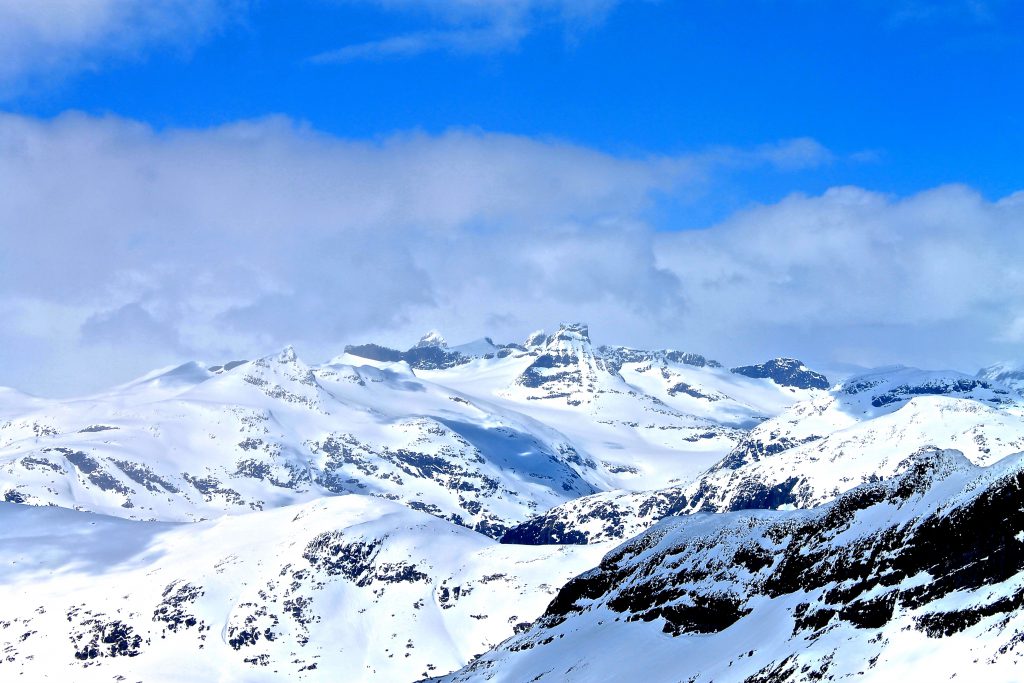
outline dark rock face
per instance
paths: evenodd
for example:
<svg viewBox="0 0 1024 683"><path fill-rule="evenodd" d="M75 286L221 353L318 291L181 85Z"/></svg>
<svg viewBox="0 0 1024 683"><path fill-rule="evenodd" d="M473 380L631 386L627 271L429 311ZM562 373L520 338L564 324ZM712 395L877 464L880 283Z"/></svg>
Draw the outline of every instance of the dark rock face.
<svg viewBox="0 0 1024 683"><path fill-rule="evenodd" d="M124 460L111 460L122 472L132 480L142 485L151 491L156 492L166 491L172 493L180 493L179 489L165 479L159 476L155 473L146 465Z"/></svg>
<svg viewBox="0 0 1024 683"><path fill-rule="evenodd" d="M978 389L992 389L991 384L982 380L964 379L949 381L935 381L912 386L908 385L901 385L881 394L874 396L871 403L875 408L880 407L921 395L945 395L966 394ZM1009 394L1004 390L995 390L995 393Z"/></svg>
<svg viewBox="0 0 1024 683"><path fill-rule="evenodd" d="M635 494L618 499L599 496L584 497L565 503L510 528L499 542L507 544L540 545L582 545L613 539L624 539L634 535L662 518L672 515L690 513L690 502L680 486L652 492Z"/></svg>
<svg viewBox="0 0 1024 683"><path fill-rule="evenodd" d="M568 353L546 352L539 356L522 374L517 381L521 386L537 389L552 386L566 385L576 387L583 385L583 377L579 366L580 360L577 355ZM552 369L565 369L555 373L545 373L541 371ZM559 394L547 396L551 399L562 395Z"/></svg>
<svg viewBox="0 0 1024 683"><path fill-rule="evenodd" d="M850 396L863 395L870 398L870 404L876 408L892 405L921 396L931 396L940 395L958 398L970 398L997 405L1012 404L1015 400L1012 392L999 384L984 378L975 378L954 373L944 375L914 378L899 382L886 382L883 378L870 376L854 378L842 384L839 388L841 395Z"/></svg>
<svg viewBox="0 0 1024 683"><path fill-rule="evenodd" d="M29 501L28 497L14 489L8 489L4 495L4 502L23 504Z"/></svg>
<svg viewBox="0 0 1024 683"><path fill-rule="evenodd" d="M798 446L818 440L819 436L812 436L802 439L795 439L784 437L780 437L767 442L757 438L745 438L738 443L729 454L712 469L716 470L727 469L737 470L747 464L755 462Z"/></svg>
<svg viewBox="0 0 1024 683"><path fill-rule="evenodd" d="M587 534L578 530L569 528L569 523L555 516L540 515L511 528L499 539L502 544L539 545L584 545L590 542Z"/></svg>
<svg viewBox="0 0 1024 683"><path fill-rule="evenodd" d="M376 583L394 583L428 581L429 577L414 565L403 562L391 563L379 562L378 556L387 536L377 540L367 541L347 541L341 531L321 533L308 544L303 556L313 568L321 571L328 576L342 576L354 582L357 586L364 587Z"/></svg>
<svg viewBox="0 0 1024 683"><path fill-rule="evenodd" d="M867 649L882 653L883 636L873 636L897 618L931 638L946 638L987 620L995 625L1024 607L1024 544L1018 538L1024 526L1024 455L1012 456L988 468L977 468L956 451L925 450L905 460L893 479L865 484L812 511L696 516L668 520L608 554L598 567L570 581L530 629L506 642L498 652L509 658L550 642L559 625L587 613L599 613L617 621L660 621L665 634L718 634L772 598L774 605L786 605L787 616L775 616L787 630L792 656L778 650L753 680L780 682L809 680L800 659L819 637L843 627ZM492 652L465 669L462 674L489 668L497 655ZM831 658L814 660L828 674Z"/></svg>
<svg viewBox="0 0 1024 683"><path fill-rule="evenodd" d="M619 372L625 363L653 363L668 362L693 366L717 368L722 367L720 363L699 354L672 350L663 350L651 351L619 347L602 346L597 349L612 371Z"/></svg>
<svg viewBox="0 0 1024 683"><path fill-rule="evenodd" d="M433 370L438 369L447 369L470 362L473 358L451 350L442 345L417 345L404 352L370 343L361 345L350 345L345 347L345 352L360 357L383 362L391 362L406 361L412 368Z"/></svg>
<svg viewBox="0 0 1024 683"><path fill-rule="evenodd" d="M223 374L224 372L228 372L237 367L244 365L250 361L246 360L235 360L227 362L223 365L215 365L208 368L208 371L215 374Z"/></svg>
<svg viewBox="0 0 1024 683"><path fill-rule="evenodd" d="M115 492L127 496L134 492L115 477L108 473L96 459L84 452L62 447L50 449L43 449L43 453L55 452L59 453L93 484L102 490Z"/></svg>
<svg viewBox="0 0 1024 683"><path fill-rule="evenodd" d="M807 369L799 360L786 358L777 358L761 364L732 368L730 372L757 379L770 379L780 386L786 386L804 389L828 389L830 385L825 375Z"/></svg>
<svg viewBox="0 0 1024 683"><path fill-rule="evenodd" d="M371 343L358 345L347 345L343 350L347 353L372 360L383 362L395 362L403 360L403 352Z"/></svg>
<svg viewBox="0 0 1024 683"><path fill-rule="evenodd" d="M152 619L155 623L162 623L167 631L176 632L183 631L198 626L200 630L206 628L205 624L194 614L190 612L190 608L204 592L202 588L188 583L172 582L163 591L161 603L155 608Z"/></svg>
<svg viewBox="0 0 1024 683"><path fill-rule="evenodd" d="M144 642L142 636L136 633L132 626L120 620L108 620L104 614L95 614L91 612L82 612L77 608L72 608L68 613L68 622L75 622L79 616L84 617L72 631L70 638L75 651L74 655L76 659L86 662L86 666L99 658L126 656L135 657L141 653Z"/></svg>

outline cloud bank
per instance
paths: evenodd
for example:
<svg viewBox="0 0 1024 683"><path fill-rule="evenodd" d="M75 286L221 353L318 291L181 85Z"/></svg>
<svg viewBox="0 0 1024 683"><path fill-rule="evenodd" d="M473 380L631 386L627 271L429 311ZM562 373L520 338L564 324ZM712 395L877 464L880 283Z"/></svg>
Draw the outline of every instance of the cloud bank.
<svg viewBox="0 0 1024 683"><path fill-rule="evenodd" d="M777 172L829 163L832 153L811 140L794 140L744 150L715 149L685 156L621 156L557 141L469 130L430 135L413 132L371 141L342 140L279 117L208 129L156 131L135 121L68 114L49 121L0 115L0 314L0 383L44 394L65 394L100 387L188 357L218 361L264 353L289 342L313 360L329 357L345 344L373 339L402 345L435 326L457 341L489 334L509 340L564 319L587 319L599 341L684 348L739 363L785 352L830 361L877 363L898 359L929 365L975 365L1012 353L1024 337L1024 269L1019 265L1024 229L1024 194L990 202L967 187L947 186L909 197L894 197L856 188L837 188L817 197L793 195L774 205L754 207L708 229L679 231L654 219L659 201L714 191L717 176L759 164Z"/></svg>
<svg viewBox="0 0 1024 683"><path fill-rule="evenodd" d="M186 48L205 37L248 3L242 0L0 0L0 96L25 86L26 80L43 76L48 78L96 68L101 61L139 57L155 44Z"/></svg>

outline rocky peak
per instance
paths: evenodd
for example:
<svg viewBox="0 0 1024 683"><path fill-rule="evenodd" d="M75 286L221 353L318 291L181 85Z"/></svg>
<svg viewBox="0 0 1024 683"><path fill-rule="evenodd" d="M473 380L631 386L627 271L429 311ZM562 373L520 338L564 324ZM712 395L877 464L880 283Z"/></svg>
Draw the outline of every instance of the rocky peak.
<svg viewBox="0 0 1024 683"><path fill-rule="evenodd" d="M437 348L448 348L448 345L445 338L436 330L432 330L423 335L414 348L426 348L430 347Z"/></svg>
<svg viewBox="0 0 1024 683"><path fill-rule="evenodd" d="M246 383L256 387L270 397L320 410L321 406L320 387L311 368L299 359L293 347L288 345L278 354L257 359L245 365L245 371L241 379Z"/></svg>
<svg viewBox="0 0 1024 683"><path fill-rule="evenodd" d="M537 330L528 336L523 344L527 348L534 348L543 347L547 341L547 336L544 330Z"/></svg>
<svg viewBox="0 0 1024 683"><path fill-rule="evenodd" d="M576 356L581 355L594 355L587 325L580 323L573 323L569 324L563 323L557 332L547 338L543 351L547 354Z"/></svg>
<svg viewBox="0 0 1024 683"><path fill-rule="evenodd" d="M737 374L757 379L770 379L780 386L786 386L804 389L828 389L830 385L828 379L823 375L808 369L800 360L789 358L776 358L761 364L731 368L731 372Z"/></svg>
<svg viewBox="0 0 1024 683"><path fill-rule="evenodd" d="M552 340L569 339L580 340L590 342L589 332L589 328L588 324L576 322L577 323L562 323L556 333L552 336Z"/></svg>
<svg viewBox="0 0 1024 683"><path fill-rule="evenodd" d="M295 363L298 359L295 349L292 345L286 345L277 356L277 362L282 363Z"/></svg>

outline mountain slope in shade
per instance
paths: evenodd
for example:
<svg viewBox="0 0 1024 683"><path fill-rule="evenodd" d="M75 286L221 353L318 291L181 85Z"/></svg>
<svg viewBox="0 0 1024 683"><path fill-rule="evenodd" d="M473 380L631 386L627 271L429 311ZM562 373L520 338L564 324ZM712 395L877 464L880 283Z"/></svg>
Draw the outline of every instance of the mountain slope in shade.
<svg viewBox="0 0 1024 683"><path fill-rule="evenodd" d="M537 623L442 681L617 681L622 680L760 683L817 680L1017 680L1024 653L1024 484L1024 455L1015 455L987 468L976 467L956 451L924 450L900 463L893 479L861 485L815 511L766 511L668 518L605 556L600 566L567 583Z"/></svg>
<svg viewBox="0 0 1024 683"><path fill-rule="evenodd" d="M0 503L0 670L5 680L57 681L346 680L402 682L452 670L536 618L561 584L598 561L602 548L538 548L499 545L484 536L390 502L365 496L346 496L193 524L138 522L65 510Z"/></svg>

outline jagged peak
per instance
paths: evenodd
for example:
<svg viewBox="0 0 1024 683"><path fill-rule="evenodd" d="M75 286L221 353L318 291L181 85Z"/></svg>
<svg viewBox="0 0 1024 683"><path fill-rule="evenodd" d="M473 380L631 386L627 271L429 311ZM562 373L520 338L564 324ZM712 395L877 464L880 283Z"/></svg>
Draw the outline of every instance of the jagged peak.
<svg viewBox="0 0 1024 683"><path fill-rule="evenodd" d="M572 355L581 354L591 355L593 351L587 324L581 323L562 323L557 332L546 338L543 353L559 355L568 354Z"/></svg>
<svg viewBox="0 0 1024 683"><path fill-rule="evenodd" d="M447 348L448 345L446 340L440 332L436 330L430 330L421 337L414 348L434 347L443 348Z"/></svg>
<svg viewBox="0 0 1024 683"><path fill-rule="evenodd" d="M573 322L571 323L561 323L558 330L554 336L576 336L588 341L590 341L588 324L579 322Z"/></svg>
<svg viewBox="0 0 1024 683"><path fill-rule="evenodd" d="M289 344L282 349L277 356L277 361L280 363L293 363L297 362L298 358L297 354L293 346Z"/></svg>
<svg viewBox="0 0 1024 683"><path fill-rule="evenodd" d="M547 340L546 332L542 329L535 331L526 337L524 344L525 348L535 348L544 346Z"/></svg>

